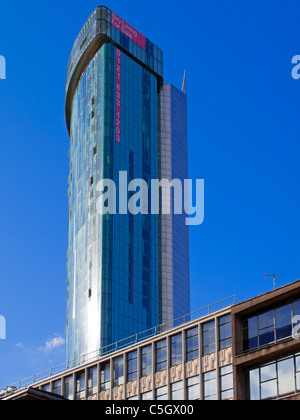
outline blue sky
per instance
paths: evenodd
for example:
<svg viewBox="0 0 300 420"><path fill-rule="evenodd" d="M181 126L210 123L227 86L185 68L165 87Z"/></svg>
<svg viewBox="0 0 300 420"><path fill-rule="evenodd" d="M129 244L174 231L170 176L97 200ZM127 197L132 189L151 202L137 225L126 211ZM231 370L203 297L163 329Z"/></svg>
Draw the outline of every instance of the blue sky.
<svg viewBox="0 0 300 420"><path fill-rule="evenodd" d="M300 53L299 33L300 7L298 0L283 1L259 0L244 2L237 0L166 0L162 1L108 0L105 4L165 51L165 81L181 87L184 68L187 72L189 116L189 177L195 179L205 179L205 220L203 225L190 228L192 306L195 310L236 293L239 302L272 289L272 281L265 282L264 271L287 273L278 280L278 286L300 279L299 169L300 81L291 79L292 57ZM0 312L7 320L7 340L0 341L0 388L64 361L65 294L68 208L67 210L68 137L64 119L64 87L67 62L74 41L85 20L98 4L93 1L65 0L48 2L15 0L1 4L0 29L0 52L7 60L7 80L0 80L0 146L1 235Z"/></svg>

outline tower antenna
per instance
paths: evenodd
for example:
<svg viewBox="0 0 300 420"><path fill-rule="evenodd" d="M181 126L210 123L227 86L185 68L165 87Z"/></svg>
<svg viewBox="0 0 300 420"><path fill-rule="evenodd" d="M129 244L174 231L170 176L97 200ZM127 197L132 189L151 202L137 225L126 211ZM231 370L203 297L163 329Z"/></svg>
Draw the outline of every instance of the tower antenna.
<svg viewBox="0 0 300 420"><path fill-rule="evenodd" d="M276 278L279 276L285 275L285 273L273 274L267 274L267 273L266 271L264 276L267 281L268 277L273 277L273 284L274 288L273 290L277 289L276 288Z"/></svg>

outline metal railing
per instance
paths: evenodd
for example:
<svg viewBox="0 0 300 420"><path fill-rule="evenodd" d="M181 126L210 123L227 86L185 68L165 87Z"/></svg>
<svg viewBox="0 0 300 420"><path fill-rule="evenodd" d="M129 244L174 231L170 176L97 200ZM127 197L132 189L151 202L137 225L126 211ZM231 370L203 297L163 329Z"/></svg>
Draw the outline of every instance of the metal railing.
<svg viewBox="0 0 300 420"><path fill-rule="evenodd" d="M0 388L0 399L6 396L47 379L74 368L78 368L84 364L116 352L156 336L179 326L208 315L236 304L236 295L234 295L183 316L173 320L123 339L117 342L81 356L77 358L54 367L17 382L4 388Z"/></svg>

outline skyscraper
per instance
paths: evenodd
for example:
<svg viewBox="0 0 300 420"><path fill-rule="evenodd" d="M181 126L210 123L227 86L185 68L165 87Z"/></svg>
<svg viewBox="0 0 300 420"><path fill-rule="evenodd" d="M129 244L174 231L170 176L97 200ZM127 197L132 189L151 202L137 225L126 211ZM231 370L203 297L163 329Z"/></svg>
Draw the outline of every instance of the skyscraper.
<svg viewBox="0 0 300 420"><path fill-rule="evenodd" d="M66 121L70 138L69 217L66 331L68 361L72 360L189 312L189 278L188 231L181 216L164 216L153 214L98 214L96 210L97 186L100 179L112 179L119 188L119 171L126 172L129 181L133 179L143 179L149 184L152 179L176 177L183 179L187 177L187 155L186 94L163 82L163 54L160 49L106 7L97 7L80 32L73 47L67 71L66 88Z"/></svg>

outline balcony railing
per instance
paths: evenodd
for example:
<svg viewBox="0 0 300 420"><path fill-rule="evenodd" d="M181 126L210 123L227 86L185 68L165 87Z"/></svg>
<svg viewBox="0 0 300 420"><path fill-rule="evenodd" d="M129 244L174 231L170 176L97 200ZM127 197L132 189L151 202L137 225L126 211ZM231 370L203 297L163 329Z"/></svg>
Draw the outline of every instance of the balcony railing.
<svg viewBox="0 0 300 420"><path fill-rule="evenodd" d="M236 296L234 295L230 297L217 302L195 311L176 319L131 336L93 352L80 356L80 357L44 371L22 380L4 388L0 389L0 399L5 397L24 388L28 387L47 379L55 376L61 373L66 372L71 369L79 367L87 363L116 352L156 336L186 323L208 315L236 304Z"/></svg>

